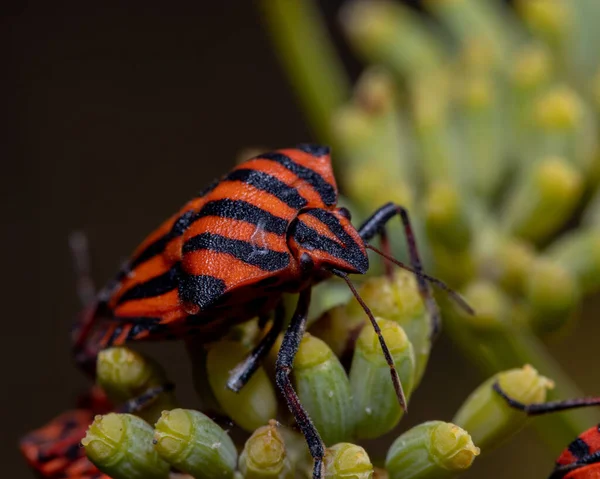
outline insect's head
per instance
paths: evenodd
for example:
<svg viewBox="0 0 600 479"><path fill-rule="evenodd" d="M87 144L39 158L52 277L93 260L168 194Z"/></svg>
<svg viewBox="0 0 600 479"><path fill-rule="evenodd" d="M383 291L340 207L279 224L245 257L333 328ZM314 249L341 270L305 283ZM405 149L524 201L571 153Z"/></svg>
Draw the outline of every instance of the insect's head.
<svg viewBox="0 0 600 479"><path fill-rule="evenodd" d="M291 252L303 267L319 269L335 269L349 273L358 273L363 274L368 270L369 264L365 246L355 227L351 224L349 212L344 208L340 208L333 210L315 208L302 211L291 225L288 234L288 245Z"/></svg>

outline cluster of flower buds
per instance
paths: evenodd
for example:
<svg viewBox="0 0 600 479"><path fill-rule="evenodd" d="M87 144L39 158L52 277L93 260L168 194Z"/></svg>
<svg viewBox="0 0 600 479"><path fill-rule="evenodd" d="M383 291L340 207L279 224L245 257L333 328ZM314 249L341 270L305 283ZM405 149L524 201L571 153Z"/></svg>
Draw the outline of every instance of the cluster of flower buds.
<svg viewBox="0 0 600 479"><path fill-rule="evenodd" d="M349 44L367 66L352 88L315 3L298 0L266 0L262 2L272 37L318 137L334 146L333 161L344 199L358 221L385 202L395 201L411 211L426 269L462 293L478 313L470 318L444 303L444 331L462 353L486 377L519 364L529 363L557 381L551 398L575 397L584 395L548 353L543 340L566 330L578 315L583 298L600 290L600 144L598 140L600 113L600 58L592 47L599 39L600 2L592 0L517 0L512 7L500 0L428 0L421 3L426 15L394 0L348 0L339 11L339 21ZM591 410L540 419L535 423L555 451L599 419ZM393 252L402 257L405 249L399 228L388 236L396 241ZM404 327L414 349L418 371L421 366L418 343ZM313 91L337 92L325 99Z"/></svg>
<svg viewBox="0 0 600 479"><path fill-rule="evenodd" d="M377 336L352 300L329 309L313 320L310 330L302 340L294 365L294 384L300 399L328 447L324 458L325 478L449 478L469 468L479 452L491 449L519 430L528 421L524 413L513 411L491 387L497 380L507 394L523 403L544 401L551 382L540 375L530 366L501 373L482 384L465 402L451 422L429 421L414 427L397 436L385 454L376 450L372 460L367 451L359 445L364 440L375 439L395 429L403 416ZM276 394L272 379L273 357L269 357L239 394L231 392L226 385L231 370L265 332L253 321L232 330L226 338L205 347L192 361L202 411L179 408L173 391L165 392L130 413L112 413L97 416L82 442L88 457L100 470L114 479L225 478L270 479L310 478L312 473L312 461L304 438L297 430L282 398ZM360 289L360 293L370 301L392 356L408 400L422 377L430 352L429 333L431 326L420 299L414 277L408 272L399 272L392 277L372 277ZM104 351L98 358L98 381L113 401L132 405L130 400L168 382L165 372L155 361L124 347L115 347ZM318 294L327 294L324 287Z"/></svg>

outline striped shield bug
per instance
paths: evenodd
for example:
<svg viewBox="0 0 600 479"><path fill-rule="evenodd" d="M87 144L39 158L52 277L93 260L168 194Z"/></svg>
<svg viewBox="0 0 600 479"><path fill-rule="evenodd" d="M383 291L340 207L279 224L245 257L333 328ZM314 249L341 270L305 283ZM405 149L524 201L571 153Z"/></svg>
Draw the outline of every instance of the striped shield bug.
<svg viewBox="0 0 600 479"><path fill-rule="evenodd" d="M73 353L78 364L94 378L97 354L103 349L130 341L194 338L207 343L220 338L234 325L257 317L265 318L275 311L272 328L232 373L227 386L237 392L245 385L274 343L284 324L281 303L283 293L299 293L299 300L281 345L276 366L276 382L307 441L314 463L313 478L323 477L324 445L316 429L299 401L290 379L293 361L305 329L312 285L335 274L345 281L369 318L378 335L400 403L406 409L403 391L389 351L371 311L358 294L349 278L349 274L364 274L369 268L367 249L374 250L386 260L413 272L432 320L432 335L437 333L440 321L438 309L429 289L429 283L442 287L466 310L471 311L463 300L438 280L423 273L408 214L402 206L391 203L382 206L357 229L352 225L349 211L337 206L337 189L327 146L301 145L294 148L265 153L246 161L199 193L145 239L110 283L99 292L75 329ZM405 265L388 255L386 223L397 215L402 220L412 266ZM382 251L368 242L376 236L382 237ZM130 401L128 408L140 407L140 403ZM90 296L88 288L82 287L84 297Z"/></svg>
<svg viewBox="0 0 600 479"><path fill-rule="evenodd" d="M565 448L556 461L554 469L548 479L593 479L600 478L600 425L596 425L583 432ZM529 415L534 416L573 409L600 405L600 397L591 397L570 399L543 403L524 404L511 398L503 391L498 382L493 385L494 390L505 399L508 405Z"/></svg>

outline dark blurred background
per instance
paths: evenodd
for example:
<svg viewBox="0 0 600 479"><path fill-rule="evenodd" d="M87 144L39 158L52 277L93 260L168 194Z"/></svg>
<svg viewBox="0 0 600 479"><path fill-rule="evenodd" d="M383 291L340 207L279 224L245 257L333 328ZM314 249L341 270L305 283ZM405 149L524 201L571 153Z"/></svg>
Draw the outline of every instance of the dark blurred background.
<svg viewBox="0 0 600 479"><path fill-rule="evenodd" d="M70 361L68 330L78 308L67 241L68 233L79 228L87 233L91 246L94 277L100 285L112 276L120 263L147 233L214 177L226 171L245 147L283 147L313 139L274 55L253 2L201 2L166 6L161 2L146 1L143 8L75 3L40 2L3 7L0 31L4 125L2 132L2 203L3 302L0 359L3 385L0 389L2 477L32 478L17 450L17 438L73 405L76 395L87 387L87 382ZM435 348L429 374L411 403L411 413L401 427L428 419L449 419L479 378L443 339ZM534 477L543 477L552 467L553 456L527 431L516 441L477 462L468 477ZM594 393L595 336L579 334L594 321L588 313L569 337L553 346L558 358L587 392ZM161 358L177 385L183 404L194 407L186 356L180 343L145 345L141 348ZM334 16L342 1L322 1L336 39L340 40ZM350 71L355 75L361 66L341 46ZM498 466L510 461L510 473ZM513 475L517 464L523 475Z"/></svg>

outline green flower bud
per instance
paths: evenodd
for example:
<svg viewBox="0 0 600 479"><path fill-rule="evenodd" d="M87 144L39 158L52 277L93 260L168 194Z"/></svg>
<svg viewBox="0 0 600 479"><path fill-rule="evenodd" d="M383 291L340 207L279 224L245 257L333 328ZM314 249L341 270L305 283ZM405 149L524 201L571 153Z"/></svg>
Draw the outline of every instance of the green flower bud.
<svg viewBox="0 0 600 479"><path fill-rule="evenodd" d="M161 417L155 425L154 442L157 453L166 461L177 469L188 473L197 479L233 478L237 460L237 451L229 435L209 418L196 410L175 409L171 411L164 411Z"/></svg>
<svg viewBox="0 0 600 479"><path fill-rule="evenodd" d="M581 173L564 158L556 157L547 157L532 165L524 174L522 181L516 184L502 219L504 225L507 230L523 238L534 241L542 240L555 231L568 219L581 196L583 189L583 179Z"/></svg>
<svg viewBox="0 0 600 479"><path fill-rule="evenodd" d="M476 273L476 264L473 248L466 248L462 250L452 250L447 248L444 244L436 242L432 242L431 247L435 261L435 273L438 277L442 277L449 284L458 287L468 282L474 278Z"/></svg>
<svg viewBox="0 0 600 479"><path fill-rule="evenodd" d="M283 438L278 430L276 421L271 420L268 425L258 428L246 442L243 450L239 458L238 465L240 471L245 479L293 479L294 475L293 469L286 451L286 446Z"/></svg>
<svg viewBox="0 0 600 479"><path fill-rule="evenodd" d="M357 341L350 373L350 381L356 419L356 437L361 438L376 438L393 429L399 422L403 412L398 400L390 375L390 369L383 355L378 337L373 328L367 326L362 331ZM378 322L387 345L393 358L407 401L413 388L415 369L414 351L403 329L395 322L378 318Z"/></svg>
<svg viewBox="0 0 600 479"><path fill-rule="evenodd" d="M330 347L336 356L342 357L354 347L354 342L357 335L362 329L366 323L367 319L362 310L362 314L348 314L348 307L345 303L334 307L325 312L309 329L310 333L322 340Z"/></svg>
<svg viewBox="0 0 600 479"><path fill-rule="evenodd" d="M339 443L326 450L324 459L325 479L371 479L373 476L373 466L367 453L362 447L348 443Z"/></svg>
<svg viewBox="0 0 600 479"><path fill-rule="evenodd" d="M214 395L225 413L239 426L248 431L252 431L263 424L276 415L277 409L277 403L274 388L262 367L257 370L247 384L237 393L228 389L226 384L232 369L245 358L248 352L240 343L228 340L222 340L212 345L208 351L207 362L208 380Z"/></svg>
<svg viewBox="0 0 600 479"><path fill-rule="evenodd" d="M153 432L152 427L140 418L129 414L121 414L111 413L103 416L97 416L81 442L89 459L104 473L115 479L167 479L169 475L169 465L159 457L152 447L152 440Z"/></svg>
<svg viewBox="0 0 600 479"><path fill-rule="evenodd" d="M571 10L569 4L563 0L518 0L516 3L517 10L531 29L538 34L543 37L554 42L563 37L570 27L571 17Z"/></svg>
<svg viewBox="0 0 600 479"><path fill-rule="evenodd" d="M165 371L156 361L126 347L114 347L103 350L98 354L97 365L97 382L107 394L112 401L118 404L139 396L143 394L150 388L163 385L168 382ZM159 417L162 410L172 408L176 406L175 396L173 392L165 392L135 414L152 423Z"/></svg>
<svg viewBox="0 0 600 479"><path fill-rule="evenodd" d="M540 333L554 332L562 327L573 317L581 299L581 293L576 280L572 273L561 264L548 258L539 257L535 262L527 278L525 291L526 299L531 309L531 325L534 330Z"/></svg>
<svg viewBox="0 0 600 479"><path fill-rule="evenodd" d="M583 293L589 293L597 291L600 287L600 230L591 229L579 229L573 232L565 234L549 247L547 252L549 257L557 262L557 263L576 277Z"/></svg>
<svg viewBox="0 0 600 479"><path fill-rule="evenodd" d="M537 124L541 127L548 130L564 130L573 129L580 119L582 115L582 107L579 99L575 92L564 87L558 87L551 90L540 98L536 104L535 117Z"/></svg>
<svg viewBox="0 0 600 479"><path fill-rule="evenodd" d="M478 260L479 268L485 277L489 278L498 283L509 292L515 294L520 295L524 292L526 281L536 256L535 250L531 244L518 238L501 236L497 231L491 231L489 235L492 243L487 250L483 252Z"/></svg>
<svg viewBox="0 0 600 479"><path fill-rule="evenodd" d="M299 398L306 409L319 432L325 444L333 444L351 438L354 431L355 421L349 380L344 369L338 359L324 341L306 333L302 340L294 361L294 374L296 387Z"/></svg>
<svg viewBox="0 0 600 479"><path fill-rule="evenodd" d="M544 84L549 79L551 72L551 58L546 49L536 44L532 44L517 52L512 75L513 83L519 88L525 90L529 90Z"/></svg>
<svg viewBox="0 0 600 479"><path fill-rule="evenodd" d="M442 62L441 48L434 37L429 34L422 20L406 8L393 2L384 0L374 1L356 0L347 4L341 12L342 25L351 43L365 56L376 63L380 63L390 67L395 73L412 75L437 68Z"/></svg>
<svg viewBox="0 0 600 479"><path fill-rule="evenodd" d="M479 280L468 285L464 292L464 298L475 311L474 315L463 314L464 321L478 330L487 331L491 331L505 329L509 326L509 315L511 311L511 307L510 300L502 290L494 283L483 280Z"/></svg>
<svg viewBox="0 0 600 479"><path fill-rule="evenodd" d="M426 225L428 236L434 241L453 251L462 250L469 248L472 232L460 193L457 187L449 182L437 181L430 185L425 202Z"/></svg>
<svg viewBox="0 0 600 479"><path fill-rule="evenodd" d="M440 421L429 421L414 427L397 438L389 449L386 460L386 468L391 479L434 479L450 478L470 467L474 459L480 452L479 448L474 445L470 435L464 430L453 424Z"/></svg>
<svg viewBox="0 0 600 479"><path fill-rule="evenodd" d="M509 407L501 396L493 390L492 386L497 381L503 390L511 397L525 404L544 402L546 398L546 391L553 387L553 383L541 375L531 366L527 365L522 368L509 370L495 375L484 382L468 397L454 417L453 422L469 431L474 441L485 451L496 447L516 433L527 424L528 420L526 415Z"/></svg>

